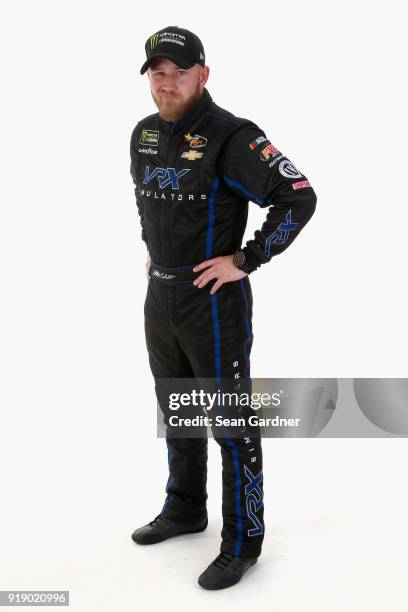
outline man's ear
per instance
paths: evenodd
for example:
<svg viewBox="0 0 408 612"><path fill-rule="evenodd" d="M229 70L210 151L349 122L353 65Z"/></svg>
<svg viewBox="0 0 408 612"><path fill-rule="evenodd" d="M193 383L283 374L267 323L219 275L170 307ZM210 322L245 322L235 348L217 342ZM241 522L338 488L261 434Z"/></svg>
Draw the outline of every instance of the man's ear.
<svg viewBox="0 0 408 612"><path fill-rule="evenodd" d="M201 85L204 87L208 80L210 70L208 66L204 66L201 71L200 77L201 79Z"/></svg>

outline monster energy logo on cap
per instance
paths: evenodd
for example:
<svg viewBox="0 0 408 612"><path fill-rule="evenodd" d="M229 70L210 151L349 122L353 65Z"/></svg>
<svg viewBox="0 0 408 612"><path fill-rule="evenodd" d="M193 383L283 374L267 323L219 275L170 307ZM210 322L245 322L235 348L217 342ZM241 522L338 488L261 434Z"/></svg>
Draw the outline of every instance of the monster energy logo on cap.
<svg viewBox="0 0 408 612"><path fill-rule="evenodd" d="M159 34L154 34L150 39L150 49L152 49L158 44L159 40Z"/></svg>
<svg viewBox="0 0 408 612"><path fill-rule="evenodd" d="M170 59L178 66L185 69L191 68L195 64L199 64L205 67L205 55L203 46L199 38L193 33L187 30L174 26L170 26L150 36L146 42L145 47L146 55L147 59L140 71L143 75L150 65L151 61L156 57L162 57Z"/></svg>
<svg viewBox="0 0 408 612"><path fill-rule="evenodd" d="M150 49L155 48L158 44L165 43L174 43L179 45L184 46L186 37L178 33L170 32L160 32L154 35L150 39Z"/></svg>

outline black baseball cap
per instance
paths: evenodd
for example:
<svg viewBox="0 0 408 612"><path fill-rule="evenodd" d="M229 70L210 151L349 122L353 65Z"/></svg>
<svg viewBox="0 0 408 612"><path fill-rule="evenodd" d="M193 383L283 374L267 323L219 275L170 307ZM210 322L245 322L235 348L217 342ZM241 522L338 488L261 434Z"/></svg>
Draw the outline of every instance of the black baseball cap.
<svg viewBox="0 0 408 612"><path fill-rule="evenodd" d="M147 58L139 73L144 74L155 57L165 57L171 60L179 66L186 69L191 67L197 63L205 66L205 55L203 45L198 36L188 30L180 28L176 26L169 26L150 36L145 45L146 56Z"/></svg>

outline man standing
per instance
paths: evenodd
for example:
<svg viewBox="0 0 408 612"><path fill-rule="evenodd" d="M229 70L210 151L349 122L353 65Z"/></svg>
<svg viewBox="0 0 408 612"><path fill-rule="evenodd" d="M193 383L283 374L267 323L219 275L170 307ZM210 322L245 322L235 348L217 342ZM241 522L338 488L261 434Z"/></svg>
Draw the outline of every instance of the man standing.
<svg viewBox="0 0 408 612"><path fill-rule="evenodd" d="M315 212L316 196L306 177L268 140L264 132L250 120L240 118L215 104L205 86L209 75L202 43L196 35L187 30L171 26L159 31L149 38L145 46L147 58L141 69L141 75L147 71L152 95L159 112L140 121L133 131L131 139L131 170L142 228L142 237L147 246L149 280L145 305L145 331L150 364L160 405L164 411L165 400L160 392L160 379L248 379L250 375L252 296L248 275L289 246ZM220 553L197 580L206 589L221 589L235 584L260 555L264 535L262 451L260 438L226 437L215 438L221 448L223 471L223 526ZM207 437L177 438L167 434L169 475L163 509L152 522L136 530L131 537L139 544L153 544L183 533L199 533L207 527L206 499ZM264 223L242 249L242 241L247 221L248 201L268 210Z"/></svg>

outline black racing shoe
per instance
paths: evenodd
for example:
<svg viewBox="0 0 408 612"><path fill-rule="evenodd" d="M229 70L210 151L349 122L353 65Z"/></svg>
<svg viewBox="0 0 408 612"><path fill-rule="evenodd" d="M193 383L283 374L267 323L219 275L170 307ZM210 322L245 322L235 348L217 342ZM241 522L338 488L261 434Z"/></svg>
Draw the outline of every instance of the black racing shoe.
<svg viewBox="0 0 408 612"><path fill-rule="evenodd" d="M132 535L132 540L138 544L154 544L179 535L189 533L196 533L204 531L208 524L208 519L206 518L196 523L181 523L170 520L159 514L153 521L142 527L135 530Z"/></svg>
<svg viewBox="0 0 408 612"><path fill-rule="evenodd" d="M249 559L245 559L221 552L216 558L198 578L198 584L202 587L209 590L216 590L229 587L239 582L246 571L257 562L258 558Z"/></svg>

